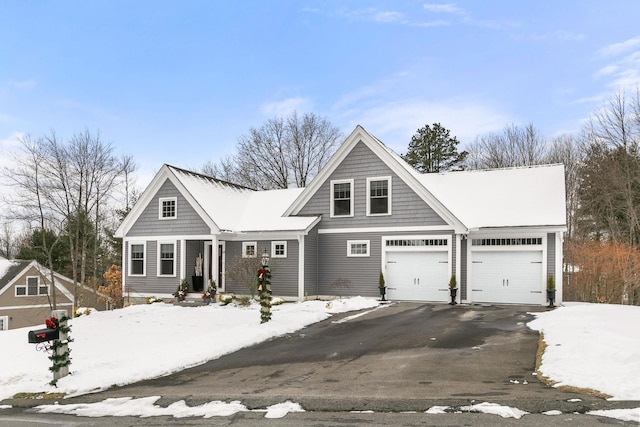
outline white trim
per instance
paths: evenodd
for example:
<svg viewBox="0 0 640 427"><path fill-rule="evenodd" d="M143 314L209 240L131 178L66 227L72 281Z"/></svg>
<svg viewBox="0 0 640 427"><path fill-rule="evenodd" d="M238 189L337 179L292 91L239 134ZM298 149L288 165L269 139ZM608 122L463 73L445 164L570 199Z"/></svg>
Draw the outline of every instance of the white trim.
<svg viewBox="0 0 640 427"><path fill-rule="evenodd" d="M176 265L177 261L177 240L157 240L157 277L177 277ZM173 274L161 274L162 269L161 260L161 244L173 244Z"/></svg>
<svg viewBox="0 0 640 427"><path fill-rule="evenodd" d="M185 239L181 239L180 241L179 239L180 245L180 276L178 277L182 278L187 279L186 264L186 241Z"/></svg>
<svg viewBox="0 0 640 427"><path fill-rule="evenodd" d="M305 277L305 236L299 236L298 239L298 301L304 301Z"/></svg>
<svg viewBox="0 0 640 427"><path fill-rule="evenodd" d="M128 246L127 257L128 258L126 274L131 277L146 277L147 252L147 241L130 240L126 242ZM131 274L132 268L132 260L131 256L132 252L131 247L134 245L143 245L143 256L142 262L143 269L142 267L143 274Z"/></svg>
<svg viewBox="0 0 640 427"><path fill-rule="evenodd" d="M329 194L330 192L330 218L346 218L354 216L354 202L355 196L354 179L340 179L336 180L331 180L330 183ZM347 215L336 215L334 211L334 205L335 201L334 196L334 185L339 184L344 184L346 183L350 184L350 213Z"/></svg>
<svg viewBox="0 0 640 427"><path fill-rule="evenodd" d="M370 257L371 248L370 240L347 240L347 257ZM353 245L366 245L366 253L361 254L353 252Z"/></svg>
<svg viewBox="0 0 640 427"><path fill-rule="evenodd" d="M288 248L287 241L281 240L283 241L272 241L271 244L271 258L287 258L287 254ZM284 254L278 255L276 253L276 246L279 245L283 245L284 247Z"/></svg>
<svg viewBox="0 0 640 427"><path fill-rule="evenodd" d="M178 218L178 214L177 210L178 206L176 195L171 197L159 197L158 202L158 220L173 220ZM171 202L171 200L174 204L174 216L163 216L163 203L166 202Z"/></svg>
<svg viewBox="0 0 640 427"><path fill-rule="evenodd" d="M383 176L381 177L370 177L366 178L366 216L388 216L392 214L392 176ZM371 213L371 196L370 187L372 181L387 181L387 213Z"/></svg>
<svg viewBox="0 0 640 427"><path fill-rule="evenodd" d="M41 284L40 276L26 275L28 276L23 276L25 284L21 284L15 283L14 288L14 295L16 298L33 297L46 296L50 295L50 286L45 279L44 284ZM29 279L36 279L37 283L36 287L37 289L37 294L28 294L29 284L28 285ZM18 288L24 288L26 294L20 295L17 293ZM45 293L40 293L40 287L45 285L48 291Z"/></svg>
<svg viewBox="0 0 640 427"><path fill-rule="evenodd" d="M366 131L362 126L357 125L327 163L300 195L296 199L285 212L284 216L297 215L307 203L329 179L333 173L359 142L363 143L405 183L437 213L456 233L463 234L467 232L467 227L418 180L419 173L412 168L399 156Z"/></svg>
<svg viewBox="0 0 640 427"><path fill-rule="evenodd" d="M394 226L386 227L374 227L348 228L318 229L318 234L331 234L354 233L396 233L419 232L428 232L432 231L439 232L449 232L453 233L454 231L450 226L447 225L443 226L412 226L392 227Z"/></svg>
<svg viewBox="0 0 640 427"><path fill-rule="evenodd" d="M0 316L0 331L7 330L9 329L9 316Z"/></svg>
<svg viewBox="0 0 640 427"><path fill-rule="evenodd" d="M404 252L427 251L447 251L451 255L451 235L392 235L390 236L382 236L381 244L382 252ZM417 240L415 239L434 240L447 240L447 245L435 245L413 246L386 246L386 240Z"/></svg>
<svg viewBox="0 0 640 427"><path fill-rule="evenodd" d="M258 253L258 248L257 241L243 241L242 244L242 258L256 258ZM253 256L247 254L247 249L250 245L254 247L254 252Z"/></svg>
<svg viewBox="0 0 640 427"><path fill-rule="evenodd" d="M23 309L44 308L51 308L50 304L30 304L32 305L12 306L4 306L0 307L3 311L8 310L13 310L17 309L19 310ZM68 303L57 303L58 308L59 307L64 306L73 306L74 304L70 302Z"/></svg>

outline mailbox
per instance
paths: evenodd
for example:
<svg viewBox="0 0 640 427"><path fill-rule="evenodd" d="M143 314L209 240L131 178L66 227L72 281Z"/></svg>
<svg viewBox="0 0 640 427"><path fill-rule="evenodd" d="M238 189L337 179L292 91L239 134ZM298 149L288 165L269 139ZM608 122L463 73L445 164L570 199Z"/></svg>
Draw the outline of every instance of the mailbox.
<svg viewBox="0 0 640 427"><path fill-rule="evenodd" d="M55 340L59 339L59 329L44 328L46 329L33 330L28 332L28 343L40 343L48 341Z"/></svg>

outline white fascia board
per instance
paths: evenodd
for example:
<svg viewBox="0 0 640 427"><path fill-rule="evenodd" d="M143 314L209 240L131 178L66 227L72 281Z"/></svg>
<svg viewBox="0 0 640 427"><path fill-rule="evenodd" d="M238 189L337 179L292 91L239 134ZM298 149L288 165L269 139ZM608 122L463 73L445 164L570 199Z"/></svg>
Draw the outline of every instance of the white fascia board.
<svg viewBox="0 0 640 427"><path fill-rule="evenodd" d="M454 215L405 168L398 163L401 159L395 159L383 144L370 134L362 126L357 125L353 132L349 135L327 164L308 186L286 211L284 215L296 215L318 190L353 149L357 143L361 141L398 176L442 218L455 229L458 234L467 232L467 227Z"/></svg>
<svg viewBox="0 0 640 427"><path fill-rule="evenodd" d="M416 233L425 232L451 232L452 234L456 234L451 226L447 225L441 226L405 226L373 227L351 228L334 228L318 229L318 234L368 233L411 233L418 232Z"/></svg>
<svg viewBox="0 0 640 427"><path fill-rule="evenodd" d="M131 210L114 233L115 237L123 238L127 234L129 230L138 219L141 214L151 201L157 192L170 174L170 170L166 164L164 164L157 173L136 202Z"/></svg>
<svg viewBox="0 0 640 427"><path fill-rule="evenodd" d="M175 175L168 165L164 164L154 177L151 182L144 191L130 212L120 225L114 234L115 237L124 238L130 229L136 222L157 193L166 180L169 179L201 217L211 229L212 233L218 233L219 230L216 224L195 200L185 187Z"/></svg>
<svg viewBox="0 0 640 427"><path fill-rule="evenodd" d="M283 216L297 215L304 206L318 190L322 185L326 181L359 141L373 138L358 124L350 135L349 135L323 168L314 178L312 181L298 197L284 213Z"/></svg>
<svg viewBox="0 0 640 427"><path fill-rule="evenodd" d="M215 222L202 207L184 185L180 179L175 175L171 169L167 167L170 172L169 179L174 185L191 206L198 214L204 222L208 225L213 235L219 232L219 228Z"/></svg>
<svg viewBox="0 0 640 427"><path fill-rule="evenodd" d="M565 232L567 231L567 227L563 225L551 225L547 226L519 226L497 227L484 227L471 229L468 234L488 236L499 234L503 234L522 235L536 233L548 233Z"/></svg>

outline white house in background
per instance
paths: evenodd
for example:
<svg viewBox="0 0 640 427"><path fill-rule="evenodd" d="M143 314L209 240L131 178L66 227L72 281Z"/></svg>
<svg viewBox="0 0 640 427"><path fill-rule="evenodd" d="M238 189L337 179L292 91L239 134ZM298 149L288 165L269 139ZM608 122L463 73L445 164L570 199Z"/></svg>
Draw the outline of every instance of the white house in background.
<svg viewBox="0 0 640 427"><path fill-rule="evenodd" d="M227 278L224 270L239 257L258 257L265 251L271 255L273 270L272 288L274 295L292 299L356 295L376 297L379 273L384 272L388 299L439 302L449 301L448 280L454 274L459 285L458 300L464 303L492 303L545 304L547 277L556 278L557 302L562 302L562 245L566 222L564 167L560 165L428 174L417 173L403 159L358 125L306 189L256 191L164 164L116 232L123 240L123 287L134 296L170 297L181 279L191 280L196 257L203 253L205 279L215 279L221 291L247 293L243 287Z"/></svg>

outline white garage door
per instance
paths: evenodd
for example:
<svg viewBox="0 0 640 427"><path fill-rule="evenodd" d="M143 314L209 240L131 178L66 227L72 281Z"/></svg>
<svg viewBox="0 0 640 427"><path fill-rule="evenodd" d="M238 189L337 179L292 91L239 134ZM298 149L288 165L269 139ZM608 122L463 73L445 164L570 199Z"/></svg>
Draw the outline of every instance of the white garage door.
<svg viewBox="0 0 640 427"><path fill-rule="evenodd" d="M391 300L420 301L448 301L449 297L448 285L449 279L449 271L448 252L442 251L418 251L414 252L386 252L386 272L387 298Z"/></svg>
<svg viewBox="0 0 640 427"><path fill-rule="evenodd" d="M523 251L519 252L489 251L477 251L472 253L472 264L471 297L474 302L535 304L544 304L543 288L542 251Z"/></svg>

